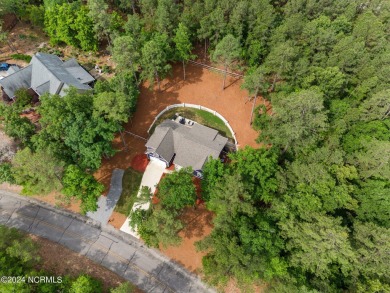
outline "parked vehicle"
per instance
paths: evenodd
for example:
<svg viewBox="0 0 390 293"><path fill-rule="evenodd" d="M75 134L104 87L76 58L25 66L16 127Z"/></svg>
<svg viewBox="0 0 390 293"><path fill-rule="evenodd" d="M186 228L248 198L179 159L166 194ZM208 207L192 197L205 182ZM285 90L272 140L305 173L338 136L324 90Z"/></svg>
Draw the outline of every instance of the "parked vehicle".
<svg viewBox="0 0 390 293"><path fill-rule="evenodd" d="M0 63L0 71L7 71L9 69L10 65L11 64L5 63Z"/></svg>

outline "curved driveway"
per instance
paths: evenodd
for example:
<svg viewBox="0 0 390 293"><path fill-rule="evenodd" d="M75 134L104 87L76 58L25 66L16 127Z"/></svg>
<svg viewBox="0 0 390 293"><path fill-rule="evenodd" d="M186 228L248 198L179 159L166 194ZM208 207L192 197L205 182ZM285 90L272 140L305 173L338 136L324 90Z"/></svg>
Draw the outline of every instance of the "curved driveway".
<svg viewBox="0 0 390 293"><path fill-rule="evenodd" d="M0 190L0 223L12 227L43 237L63 245L78 253L87 257L123 277L146 292L215 292L209 288L196 277L168 259L155 250L144 247L141 242L129 235L115 229L110 226L98 223L80 215L52 207L47 204L9 192Z"/></svg>

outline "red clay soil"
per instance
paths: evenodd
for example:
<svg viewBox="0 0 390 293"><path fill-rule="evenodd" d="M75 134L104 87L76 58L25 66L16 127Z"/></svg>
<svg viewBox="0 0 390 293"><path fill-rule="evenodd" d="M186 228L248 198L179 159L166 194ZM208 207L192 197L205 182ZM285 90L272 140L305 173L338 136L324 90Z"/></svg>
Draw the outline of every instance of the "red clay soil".
<svg viewBox="0 0 390 293"><path fill-rule="evenodd" d="M157 114L171 104L189 103L201 105L217 111L227 119L235 132L239 147L249 145L254 147L258 146L255 141L258 134L250 126L250 117L252 109L252 102L247 102L248 93L240 89L241 80L227 77L226 90L222 90L222 75L194 65L188 65L186 69L187 74L184 82L182 75L182 68L180 64L173 66L173 75L162 81L161 92L157 89L150 90L147 83L141 86L141 92L134 117L125 125L125 130L142 137L148 138L147 132ZM195 209L191 208L184 214L183 219L191 222L180 234L183 240L181 246L161 249L163 253L177 261L191 271L200 273L201 267L201 260L204 254L196 251L194 246L195 242L202 239L212 231L212 214L201 204ZM103 160L102 167L95 173L95 177L108 188L112 172L116 168L126 169L131 166L134 157L145 152L145 140L137 138L130 134L123 133L123 138L126 144L125 148L120 135L115 138L113 144L118 153L112 158ZM113 214L111 219L117 228L122 224L119 219ZM259 98L257 105L261 103Z"/></svg>
<svg viewBox="0 0 390 293"><path fill-rule="evenodd" d="M170 164L172 165L167 168L166 169L166 170L173 171L175 170L175 165L174 164Z"/></svg>
<svg viewBox="0 0 390 293"><path fill-rule="evenodd" d="M141 172L145 172L147 166L149 162L149 161L146 154L139 154L135 155L133 159L132 158L131 167L135 170Z"/></svg>
<svg viewBox="0 0 390 293"><path fill-rule="evenodd" d="M124 215L115 211L113 211L113 212L109 219L108 223L117 229L120 229L124 223L127 217Z"/></svg>
<svg viewBox="0 0 390 293"><path fill-rule="evenodd" d="M136 134L146 139L148 135L147 131L151 125L156 115L168 106L173 104L188 103L201 105L217 111L227 119L235 132L239 147L243 147L249 145L254 147L258 146L255 141L258 133L250 127L250 119L252 108L252 102L247 102L248 93L240 88L242 80L230 77L227 77L226 88L222 91L222 75L217 73L195 65L188 64L186 68L186 81L183 80L182 69L181 64L175 64L173 68L172 76L162 81L160 92L156 86L154 90L150 90L147 83L141 85L141 91L136 110L134 116L125 126L126 131ZM113 142L114 148L119 151L114 157L104 160L101 168L95 173L95 177L107 187L109 186L111 175L114 168L118 168L125 169L131 166L131 161L135 155L144 153L145 149L145 141L124 132L123 137L126 144L126 150L119 134ZM258 100L257 105L261 104L260 98Z"/></svg>
<svg viewBox="0 0 390 293"><path fill-rule="evenodd" d="M160 247L160 250L166 255L185 267L190 271L201 275L202 261L202 257L207 253L203 252L197 252L194 245L195 242L200 240L211 233L213 227L211 222L213 217L213 213L207 210L204 205L196 206L196 209L192 208L187 208L181 218L186 223L186 227L178 234L182 239L182 243L178 246L173 246L166 248Z"/></svg>
<svg viewBox="0 0 390 293"><path fill-rule="evenodd" d="M35 111L31 111L33 112L21 114L20 117L25 117L30 120L30 122L34 124L38 122L41 116L37 113Z"/></svg>

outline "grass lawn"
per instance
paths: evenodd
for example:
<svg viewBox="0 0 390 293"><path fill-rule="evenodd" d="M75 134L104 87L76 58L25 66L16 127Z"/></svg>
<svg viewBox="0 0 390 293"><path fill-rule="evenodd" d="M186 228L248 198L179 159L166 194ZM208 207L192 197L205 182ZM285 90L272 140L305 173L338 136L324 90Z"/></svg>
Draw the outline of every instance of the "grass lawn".
<svg viewBox="0 0 390 293"><path fill-rule="evenodd" d="M155 127L165 120L174 118L175 114L178 113L179 115L199 123L205 126L218 130L221 135L226 137L230 139L233 139L232 133L230 131L223 121L219 118L211 113L207 112L208 111L192 108L182 107L178 107L169 110L159 117L156 122L150 130L151 135L154 131Z"/></svg>
<svg viewBox="0 0 390 293"><path fill-rule="evenodd" d="M142 180L143 173L135 170L129 167L125 172L122 181L122 188L123 188L121 196L115 208L115 211L127 216L129 215L137 196L138 191Z"/></svg>

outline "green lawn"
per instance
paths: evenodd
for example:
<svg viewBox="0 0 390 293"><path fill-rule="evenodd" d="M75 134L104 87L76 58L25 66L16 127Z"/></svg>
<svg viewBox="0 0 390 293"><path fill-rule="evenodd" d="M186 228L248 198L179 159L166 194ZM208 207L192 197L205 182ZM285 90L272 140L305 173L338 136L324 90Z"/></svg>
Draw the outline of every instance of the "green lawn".
<svg viewBox="0 0 390 293"><path fill-rule="evenodd" d="M120 198L115 208L115 211L127 216L129 215L137 196L138 191L140 186L143 173L135 170L129 167L125 172L122 181L122 186L123 190Z"/></svg>
<svg viewBox="0 0 390 293"><path fill-rule="evenodd" d="M156 122L150 130L151 135L154 131L155 127L165 120L174 118L176 112L177 113L186 118L194 121L205 126L218 130L220 134L232 140L233 138L232 134L228 128L222 120L213 114L203 110L192 108L182 107L178 107L169 110L159 117Z"/></svg>

